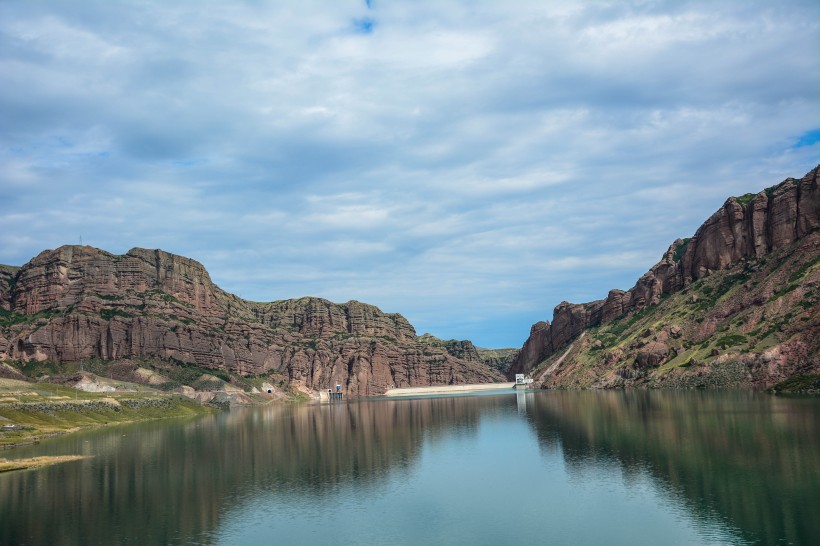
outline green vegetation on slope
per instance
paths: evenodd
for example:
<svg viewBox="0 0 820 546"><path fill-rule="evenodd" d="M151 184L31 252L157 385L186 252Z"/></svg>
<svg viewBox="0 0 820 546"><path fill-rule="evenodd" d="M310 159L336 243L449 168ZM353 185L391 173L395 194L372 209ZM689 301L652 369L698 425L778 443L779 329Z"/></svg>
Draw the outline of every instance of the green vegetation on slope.
<svg viewBox="0 0 820 546"><path fill-rule="evenodd" d="M676 247L674 255L674 261L679 263L691 241L691 238L684 238L682 243Z"/></svg>
<svg viewBox="0 0 820 546"><path fill-rule="evenodd" d="M602 325L588 329L584 338L575 341L568 357L556 365L564 350L560 350L538 366L532 373L549 387L579 388L642 385L656 387L766 387L791 374L817 369L820 356L820 262L815 245L804 240L760 259L749 259L695 281L681 291L661 297L657 304L641 308ZM772 376L768 365L776 361L776 374Z"/></svg>
<svg viewBox="0 0 820 546"><path fill-rule="evenodd" d="M820 393L820 374L805 374L790 378L777 384L769 390L774 393Z"/></svg>
<svg viewBox="0 0 820 546"><path fill-rule="evenodd" d="M220 382L207 385L208 388L218 389L227 383L247 392L255 387L261 389L263 382L278 386L284 386L286 376L277 372L260 375L242 375L236 372L219 369L207 368L173 359L131 359L112 361L95 358L90 358L78 362L58 363L50 361L8 361L7 364L13 367L32 380L41 380L50 378L54 381L77 374L81 370L92 373L102 378L107 378L123 382L140 383L161 391L172 391L184 386L189 386L195 388L202 387L201 378L205 375L213 376ZM154 373L154 380L149 382L147 377L140 377L139 369L147 370Z"/></svg>
<svg viewBox="0 0 820 546"><path fill-rule="evenodd" d="M148 395L140 393L91 393L49 383L31 383L8 379L0 379L0 446L8 446L33 441L43 436L75 431L79 429L112 423L172 417L194 416L215 411L180 395Z"/></svg>

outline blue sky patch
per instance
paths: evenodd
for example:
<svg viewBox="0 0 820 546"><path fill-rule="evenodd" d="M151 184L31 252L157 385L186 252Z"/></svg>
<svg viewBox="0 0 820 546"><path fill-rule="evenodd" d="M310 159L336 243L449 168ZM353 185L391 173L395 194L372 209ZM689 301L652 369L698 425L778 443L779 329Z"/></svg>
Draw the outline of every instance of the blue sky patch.
<svg viewBox="0 0 820 546"><path fill-rule="evenodd" d="M806 132L798 138L797 142L792 146L795 148L799 148L813 145L820 141L820 129L814 129Z"/></svg>
<svg viewBox="0 0 820 546"><path fill-rule="evenodd" d="M358 32L366 34L372 33L374 29L376 23L372 18L368 17L362 17L364 18L354 19L353 22L354 29Z"/></svg>
<svg viewBox="0 0 820 546"><path fill-rule="evenodd" d="M205 163L205 160L201 159L192 159L188 160L174 160L170 163L175 166L188 167Z"/></svg>

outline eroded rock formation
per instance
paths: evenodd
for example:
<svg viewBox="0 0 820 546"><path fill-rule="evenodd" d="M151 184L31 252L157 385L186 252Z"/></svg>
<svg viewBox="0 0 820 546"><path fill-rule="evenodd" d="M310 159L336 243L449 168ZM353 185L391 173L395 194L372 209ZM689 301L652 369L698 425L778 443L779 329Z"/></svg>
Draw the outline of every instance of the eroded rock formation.
<svg viewBox="0 0 820 546"><path fill-rule="evenodd" d="M0 268L0 303L4 310L4 326L0 331L0 358L68 362L95 357L104 359L147 358L171 359L208 368L222 368L245 375L278 373L290 384L314 390L342 384L349 395L378 395L391 386L416 386L499 381L504 377L467 350L460 352L418 339L412 325L400 315L384 313L374 306L352 301L340 305L318 298L305 298L267 303L248 302L215 286L204 267L196 261L159 250L133 249L124 255L115 255L88 246L67 246L43 252L21 268Z"/></svg>
<svg viewBox="0 0 820 546"><path fill-rule="evenodd" d="M722 270L747 258L759 258L793 243L818 229L820 225L820 165L798 180L790 178L775 186L755 194L748 194L738 198L732 197L699 228L691 239L678 239L668 249L661 260L637 281L629 291L611 290L606 299L582 304L560 303L554 310L552 322L536 322L515 360L509 373L528 372L540 363L566 346L587 328L609 322L624 315L658 303L662 296L677 292L713 272ZM642 362L655 358L648 356Z"/></svg>

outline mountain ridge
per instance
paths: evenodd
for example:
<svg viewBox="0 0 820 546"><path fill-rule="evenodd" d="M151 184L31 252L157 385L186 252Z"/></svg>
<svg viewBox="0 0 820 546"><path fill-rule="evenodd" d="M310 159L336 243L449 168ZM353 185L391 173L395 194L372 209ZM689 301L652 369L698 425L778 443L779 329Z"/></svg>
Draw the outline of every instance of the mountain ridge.
<svg viewBox="0 0 820 546"><path fill-rule="evenodd" d="M69 362L90 358L113 360L136 358L172 359L206 368L232 370L242 375L279 374L292 386L312 392L341 384L351 396L381 395L388 387L500 381L503 376L479 360L459 358L442 347L419 341L412 325L398 313L384 313L374 306L352 300L343 304L311 297L262 303L245 300L225 291L212 282L206 269L197 261L158 250L135 248L120 256L87 246L65 246L43 252L18 269L8 268L0 270L6 281L0 293L0 307L3 311L0 333L0 359Z"/></svg>
<svg viewBox="0 0 820 546"><path fill-rule="evenodd" d="M683 291L702 280L743 263L758 262L775 253L797 244L792 251L808 255L807 261L793 265L798 269L805 266L813 275L800 277L812 295L816 287L817 230L820 225L820 164L800 179L788 178L781 183L754 194L728 198L724 204L702 224L691 238L675 240L660 260L628 290L611 290L605 299L579 304L563 301L554 309L552 322L541 321L533 325L529 336L515 358L509 373L529 373L537 368L543 377L544 364L571 347L583 332L635 315L660 304L662 299ZM779 289L773 288L770 294L758 294L757 305L762 306ZM539 377L546 386L562 386L565 382ZM669 359L658 346L659 356L651 358L659 365ZM804 334L810 342L819 337L815 327ZM812 342L813 362L812 369L817 367L816 342ZM816 322L816 302L808 310L814 312L810 321ZM596 381L583 381L576 385L593 386ZM629 353L631 357L646 364L645 358ZM596 373L605 374L612 370L602 366ZM573 355L568 353L569 359L563 366L573 365ZM610 364L622 363L626 355L622 355ZM808 241L807 245L798 245L798 241ZM768 381L763 380L764 386L770 386ZM617 381L609 386L622 384Z"/></svg>

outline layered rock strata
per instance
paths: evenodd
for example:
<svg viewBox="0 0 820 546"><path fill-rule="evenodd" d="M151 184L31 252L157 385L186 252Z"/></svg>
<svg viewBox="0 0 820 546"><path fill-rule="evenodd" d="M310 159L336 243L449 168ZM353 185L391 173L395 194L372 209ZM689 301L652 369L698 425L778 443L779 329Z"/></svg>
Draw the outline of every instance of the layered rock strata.
<svg viewBox="0 0 820 546"><path fill-rule="evenodd" d="M203 266L196 261L159 250L133 249L121 256L85 246L67 246L43 252L21 268L0 268L0 302L4 314L0 337L0 359L70 362L94 357L110 360L133 358L171 359L204 367L232 370L243 375L280 374L289 384L317 391L342 383L349 394L359 396L382 394L390 386L416 386L501 381L503 376L467 353L460 355L419 340L412 325L401 315L384 313L374 306L352 301L340 305L318 298L305 298L264 303L249 302L216 287Z"/></svg>
<svg viewBox="0 0 820 546"><path fill-rule="evenodd" d="M679 239L673 242L660 261L641 277L629 291L611 290L606 299L581 304L561 303L554 309L552 323L544 321L535 324L510 369L510 374L528 372L540 363L565 347L587 329L616 319L625 315L658 303L664 295L675 293L715 271L723 270L745 259L762 257L787 246L817 230L820 225L820 165L798 180L790 178L775 186L755 194L748 194L737 198L731 197L699 228L691 239Z"/></svg>

